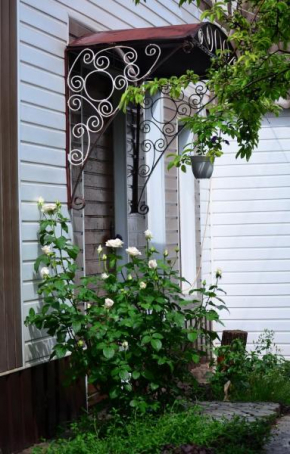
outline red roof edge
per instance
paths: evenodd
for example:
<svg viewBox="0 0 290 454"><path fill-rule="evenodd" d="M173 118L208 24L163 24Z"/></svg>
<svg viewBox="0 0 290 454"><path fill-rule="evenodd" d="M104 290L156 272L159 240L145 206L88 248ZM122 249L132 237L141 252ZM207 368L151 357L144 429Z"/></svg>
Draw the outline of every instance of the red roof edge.
<svg viewBox="0 0 290 454"><path fill-rule="evenodd" d="M204 23L197 23L193 24L186 24L169 26L157 27L140 28L99 32L90 34L77 39L73 41L69 44L68 49L78 47L90 47L102 44L115 44L128 42L145 41L169 41L194 37Z"/></svg>

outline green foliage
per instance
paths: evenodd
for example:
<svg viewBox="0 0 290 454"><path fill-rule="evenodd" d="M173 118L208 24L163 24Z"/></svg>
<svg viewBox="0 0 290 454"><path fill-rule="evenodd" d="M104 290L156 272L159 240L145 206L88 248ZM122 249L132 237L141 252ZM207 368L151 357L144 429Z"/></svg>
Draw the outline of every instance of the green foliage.
<svg viewBox="0 0 290 454"><path fill-rule="evenodd" d="M60 358L71 353L71 380L87 375L102 396L116 407L146 411L149 407L153 410L158 410L184 393L181 383L193 383L193 378L189 371L190 364L199 362L202 352L192 345L198 338L210 344L218 335L204 328L204 319L219 321L218 311L225 306L219 297L218 278L216 284L207 288L205 282L201 288L190 291L191 301L184 299L180 285L184 281L174 269L175 262L168 260L166 251L161 259L154 259L157 253L147 240L146 256L142 258L137 248L127 248L132 255L128 263L119 266L118 248L123 243L118 240L106 243L115 245L107 256L103 256L101 245L98 253L100 266L103 271L101 275L82 277L79 284L75 280L77 269L75 262L78 252L64 232L68 232L67 221L61 213L59 204L49 212L43 207L44 214L40 224L40 243L44 253L36 260L35 269L44 264L40 271L43 277L38 291L43 301L39 314L31 309L25 323L40 329L46 329L48 334L56 337L56 344L51 355Z"/></svg>
<svg viewBox="0 0 290 454"><path fill-rule="evenodd" d="M215 396L222 399L224 396L224 386L229 380L231 383L230 394L231 400L248 401L272 401L290 405L290 363L283 358L278 352L273 344L274 334L272 331L265 330L264 334L260 336L253 351L248 352L245 348L244 344L239 340L234 340L230 346L222 346L216 349L216 366L215 371L210 380Z"/></svg>
<svg viewBox="0 0 290 454"><path fill-rule="evenodd" d="M211 95L211 101L205 105L201 106L200 110L207 108L208 116L203 118L197 114L185 119L186 125L195 135L193 142L186 148L181 156L174 156L170 166L182 167L183 171L190 162L189 156L193 153L209 156L213 160L222 155L222 148L229 138L235 139L238 144L237 157L249 159L258 142L258 135L263 116L269 112L279 114L280 109L276 102L281 98L288 98L290 89L290 46L290 9L288 0L259 0L239 1L232 6L232 12L229 14L229 0L213 2L212 7L203 12L202 17L218 23L226 29L236 54L233 61L228 51L219 51L205 77L205 83ZM122 106L125 107L128 101L142 103L145 93L153 94L158 85L169 87L171 96L178 99L182 90L188 86L188 78L195 84L201 82L199 77L191 73L180 77L150 81L138 88L129 89L122 99ZM180 0L179 5L194 3L199 6L200 1ZM135 0L136 5L141 2Z"/></svg>
<svg viewBox="0 0 290 454"><path fill-rule="evenodd" d="M91 454L95 453L102 454L151 454L162 453L164 445L180 446L186 444L194 444L201 446L213 448L216 454L252 454L260 452L269 435L270 427L266 420L250 423L238 418L231 421L214 421L200 415L197 410L193 408L186 412L175 413L171 412L157 418L153 416L147 415L142 418L125 419L117 416L108 424L104 434L104 428L100 429L98 422L94 421L94 427L86 431L78 430L78 426L74 426L75 435L70 440L60 440L53 443L47 448L34 450L34 454Z"/></svg>

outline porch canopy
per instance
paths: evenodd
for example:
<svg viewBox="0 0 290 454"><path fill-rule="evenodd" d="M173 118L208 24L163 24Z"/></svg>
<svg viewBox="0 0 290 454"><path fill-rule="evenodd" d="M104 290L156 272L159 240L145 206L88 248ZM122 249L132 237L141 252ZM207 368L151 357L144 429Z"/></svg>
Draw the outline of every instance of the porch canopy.
<svg viewBox="0 0 290 454"><path fill-rule="evenodd" d="M170 100L173 114L170 120L155 119L154 108L158 100L154 96L154 101L146 98L141 114L139 105L135 110L137 112L134 143L133 162L130 173L132 179L133 197L131 203L132 211L145 213L148 208L144 206L142 211L140 205L148 180L162 156L178 135L177 123L180 118L198 113L202 108L202 101L207 91L206 74L219 50L228 50L226 58L228 64L234 57L234 51L225 33L215 25L207 22L172 26L98 32L77 39L70 43L66 51L67 73L67 116L68 120L67 141L68 202L72 208L76 203L76 195L83 171L92 151L97 147L101 137L113 121L120 109L119 104L122 95L130 85L137 86L149 79L184 75L188 69L200 76L200 81L193 87L190 95L182 93L178 100ZM79 166L79 172L71 192L70 178L71 166ZM151 149L153 156L150 165L139 165L140 155L146 153L147 158ZM169 93L165 86L161 91L159 99L169 101ZM140 195L138 180L144 182L143 188ZM80 209L84 208L85 200L77 203ZM152 141L152 130L155 130L154 141Z"/></svg>
<svg viewBox="0 0 290 454"><path fill-rule="evenodd" d="M159 64L157 63L150 73L150 76L161 77L179 76L186 73L187 70L192 70L197 74L204 77L210 65L210 59L216 55L216 51L220 49L227 49L232 50L225 34L220 28L213 24L207 23L196 23L171 26L142 28L99 32L87 35L81 38L74 40L68 47L68 52L78 52L83 49L88 48L97 51L105 48L103 47L124 46L133 47L137 54L137 58L135 62L140 69L140 74L146 73L151 65L153 56L158 57L154 52L154 45L158 45L162 52L158 59ZM146 53L148 45L150 46ZM194 52L190 51L194 48Z"/></svg>

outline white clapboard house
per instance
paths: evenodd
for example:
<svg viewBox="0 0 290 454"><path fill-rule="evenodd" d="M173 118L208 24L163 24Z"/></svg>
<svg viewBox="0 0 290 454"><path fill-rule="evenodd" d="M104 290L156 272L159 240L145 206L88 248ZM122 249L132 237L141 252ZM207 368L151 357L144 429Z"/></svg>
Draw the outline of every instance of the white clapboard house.
<svg viewBox="0 0 290 454"><path fill-rule="evenodd" d="M265 328L274 330L276 342L286 357L290 357L290 158L290 112L287 103L278 119L268 115L264 120L259 145L249 162L235 159L237 144L232 141L216 164L211 180L195 180L191 172L182 175L177 169L167 170L168 154L182 149L190 140L190 135L182 126L181 117L194 112L207 95L202 85L187 91L179 102L171 101L166 92L154 98L147 98L145 110L130 106L126 114L118 112L117 105L124 87L157 76L179 75L189 68L203 75L215 51L226 45L224 32L214 25L200 22L200 11L193 4L178 8L178 0L150 0L135 7L131 0L2 0L0 7L1 74L0 83L1 126L0 145L0 213L1 294L0 303L0 453L9 453L52 433L57 423L75 415L85 403L85 388L82 382L72 391L61 391L60 387L67 360L47 362L55 340L42 331L24 327L23 322L30 308L37 309L41 303L37 294L38 277L34 273L33 264L40 251L37 237L39 216L37 201L40 196L47 202L60 201L71 220L71 236L81 249L79 264L85 274L97 273L96 247L118 233L128 246L144 246L143 232L148 228L153 232L156 247L161 250L168 248L170 257L176 247L180 248L179 269L190 282L213 281L217 267L223 270L222 286L227 293L225 299L230 312L222 314L226 328L248 330L250 346Z"/></svg>

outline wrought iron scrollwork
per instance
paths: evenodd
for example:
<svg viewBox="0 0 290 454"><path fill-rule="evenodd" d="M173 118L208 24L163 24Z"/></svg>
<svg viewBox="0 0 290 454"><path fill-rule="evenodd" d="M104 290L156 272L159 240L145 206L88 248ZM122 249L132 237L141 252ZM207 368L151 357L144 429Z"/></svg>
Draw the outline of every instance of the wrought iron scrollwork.
<svg viewBox="0 0 290 454"><path fill-rule="evenodd" d="M216 26L205 22L200 27L195 36L185 39L183 43L178 43L172 51L161 56L162 51L159 45L152 43L138 49L128 45L120 45L110 46L95 50L90 48L83 49L76 55L69 69L67 79L67 101L68 111L75 120L71 125L67 142L68 175L70 179L70 166L80 171L73 182L74 186L69 195L69 202L71 207L77 210L84 209L85 201L77 189L82 179L82 173L92 150L97 146L99 140L116 116L119 110L119 104L118 100L129 85L139 85L145 80L152 76L155 71L175 53L181 49L186 53L191 53L196 46L211 57L216 56L216 49L229 50L228 63L234 60L233 49L224 33ZM171 99L169 87L164 86L157 97L153 98L147 97L135 120L137 124L130 152L132 157L127 176L132 180L132 188L131 213L147 214L149 209L146 203L145 189L155 168L162 157L176 138L179 132L177 126L179 119L196 114L202 109L202 102L207 91L206 82L200 82L187 93L183 92L179 99ZM92 80L97 76L106 77L106 84L109 88L106 95L98 97L92 89ZM171 105L172 116L165 121L155 116L155 108L158 102L164 102ZM87 106L87 116L82 115L83 106ZM144 183L141 191L139 187L140 179ZM144 70L144 60L147 66Z"/></svg>
<svg viewBox="0 0 290 454"><path fill-rule="evenodd" d="M145 49L145 56L152 58L152 63L145 74L141 74L141 70L137 64L138 55L136 50L132 47L128 46L112 46L95 52L91 49L87 48L81 51L76 58L70 68L67 80L69 90L68 107L71 112L80 112L83 105L88 104L94 113L84 122L80 122L74 125L71 130L72 141L75 139L79 140L85 138L87 143L85 150L81 147L70 149L68 156L69 161L72 165L81 166L86 162L91 146L91 134L95 134L102 131L106 119L114 115L118 111L119 107L113 105L113 97L116 92L122 93L126 90L129 84L138 83L149 75L161 56L161 50L159 46L155 44L148 44ZM99 99L93 96L88 87L88 80L97 75L106 76L110 82L110 88L109 92L105 98ZM122 74L112 75L111 71L112 65L112 59L117 55L123 62L123 69ZM88 68L88 72L84 77L80 74L74 74L75 69L80 63Z"/></svg>
<svg viewBox="0 0 290 454"><path fill-rule="evenodd" d="M203 50L203 52L211 57L215 57L217 50L228 51L228 64L230 64L234 61L236 57L234 53L231 45L229 41L225 36L221 29L209 23L205 23L199 30L196 37L193 41L196 46Z"/></svg>
<svg viewBox="0 0 290 454"><path fill-rule="evenodd" d="M128 167L128 178L134 179L136 177L143 178L144 182L140 192L137 184L131 183L132 190L131 213L148 214L149 208L144 200L145 190L155 168L162 157L179 134L183 127L178 128L179 121L183 118L197 114L203 107L203 100L208 91L205 81L201 81L186 92L183 92L178 99L173 99L170 95L170 86L163 86L158 95L154 97L146 97L143 106L143 119L136 110L132 131L133 143L131 149L131 156L139 158L141 153L145 158L145 162L141 164L133 159L133 164ZM160 102L167 106L167 110L173 114L164 121L156 115L157 106ZM139 140L137 132L139 130ZM155 140L151 139L155 136Z"/></svg>

